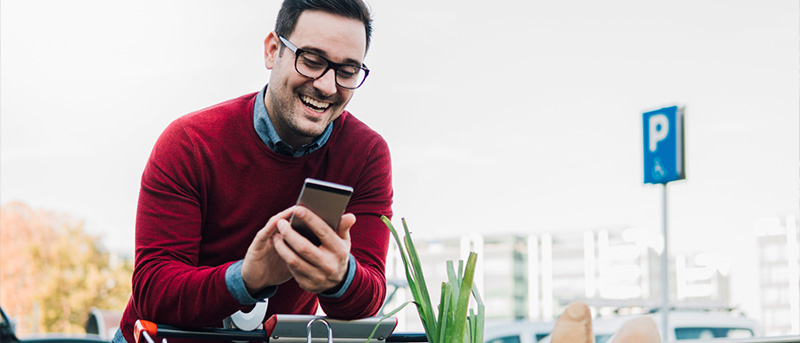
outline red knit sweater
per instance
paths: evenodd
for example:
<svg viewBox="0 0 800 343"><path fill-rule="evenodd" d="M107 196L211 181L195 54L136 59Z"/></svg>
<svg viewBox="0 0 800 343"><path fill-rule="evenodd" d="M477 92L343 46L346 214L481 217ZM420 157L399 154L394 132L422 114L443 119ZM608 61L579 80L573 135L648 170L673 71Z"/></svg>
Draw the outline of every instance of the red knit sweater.
<svg viewBox="0 0 800 343"><path fill-rule="evenodd" d="M128 342L133 342L132 327L137 319L184 327L222 327L222 319L243 308L227 289L225 278L226 267L244 257L250 242L271 216L293 205L299 194L304 179L310 177L352 186L354 193L346 211L357 216L356 224L351 228L351 254L356 258L357 267L352 284L341 298L323 298L304 291L292 280L278 286L277 293L269 299L268 314L314 314L319 303L328 316L344 319L355 319L373 315L379 310L385 295L385 261L390 233L379 219L380 215L391 216L392 191L389 149L382 137L346 111L334 122L332 134L325 145L305 157L289 157L275 153L263 143L256 133L253 124L254 93L184 116L171 123L158 139L143 173L136 220L136 261L133 276L133 293L121 321L121 329Z"/></svg>

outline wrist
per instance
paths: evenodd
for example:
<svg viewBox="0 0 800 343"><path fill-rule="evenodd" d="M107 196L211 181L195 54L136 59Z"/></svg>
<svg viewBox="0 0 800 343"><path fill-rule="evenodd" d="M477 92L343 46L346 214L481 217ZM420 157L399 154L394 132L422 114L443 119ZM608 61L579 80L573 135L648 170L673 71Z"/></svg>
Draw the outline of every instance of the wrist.
<svg viewBox="0 0 800 343"><path fill-rule="evenodd" d="M256 303L275 294L277 291L277 285L266 285L259 287L253 287L253 285L248 285L243 278L242 267L243 261L240 260L228 266L225 275L226 286L233 297L242 305L251 305Z"/></svg>
<svg viewBox="0 0 800 343"><path fill-rule="evenodd" d="M349 288L355 276L355 272L357 268L357 264L355 258L350 254L348 262L348 267L345 273L343 280L336 286L328 290L319 293L320 296L328 298L338 298L342 297Z"/></svg>

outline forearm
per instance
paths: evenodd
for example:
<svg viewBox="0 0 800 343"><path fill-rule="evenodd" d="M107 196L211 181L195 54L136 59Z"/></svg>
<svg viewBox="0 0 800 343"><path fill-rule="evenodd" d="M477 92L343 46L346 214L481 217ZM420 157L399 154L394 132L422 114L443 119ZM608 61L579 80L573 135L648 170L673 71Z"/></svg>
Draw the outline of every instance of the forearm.
<svg viewBox="0 0 800 343"><path fill-rule="evenodd" d="M357 267L352 282L341 297L337 298L333 297L319 297L320 305L328 316L339 319L356 319L374 316L382 306L385 297L386 289L385 277L376 270L363 267L357 264Z"/></svg>
<svg viewBox="0 0 800 343"><path fill-rule="evenodd" d="M164 258L155 257L140 259L141 254L137 254L137 267L134 272L133 283L133 300L141 318L164 324L195 327L202 326L219 326L224 318L243 307L232 296L225 281L225 272L229 264L213 267L198 267L190 266Z"/></svg>

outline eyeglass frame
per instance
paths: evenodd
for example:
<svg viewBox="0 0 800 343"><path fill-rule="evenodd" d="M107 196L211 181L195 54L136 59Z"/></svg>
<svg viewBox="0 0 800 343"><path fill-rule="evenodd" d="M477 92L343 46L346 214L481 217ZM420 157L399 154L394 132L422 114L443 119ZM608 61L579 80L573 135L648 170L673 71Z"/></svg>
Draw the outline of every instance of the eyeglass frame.
<svg viewBox="0 0 800 343"><path fill-rule="evenodd" d="M329 70L334 69L334 79L337 86L347 89L354 90L362 86L368 76L370 71L365 64L362 63L360 67L352 64L343 64L334 62L316 53L301 49L296 46L286 38L278 34L278 37L282 44L291 50L295 55L295 59L294 66L296 71L303 76L315 80L322 78ZM299 56L304 53L310 54L320 58L326 62L327 66L318 77L314 77L308 76L299 71L297 65L299 58ZM360 68L364 72L364 76L360 83L355 87L348 87L341 85L338 81L338 69L344 66Z"/></svg>

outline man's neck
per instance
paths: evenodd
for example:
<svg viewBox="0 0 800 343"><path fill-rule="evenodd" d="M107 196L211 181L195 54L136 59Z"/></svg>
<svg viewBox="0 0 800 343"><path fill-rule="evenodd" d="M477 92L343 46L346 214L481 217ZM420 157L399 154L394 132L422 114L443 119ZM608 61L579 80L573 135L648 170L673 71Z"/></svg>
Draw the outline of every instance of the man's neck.
<svg viewBox="0 0 800 343"><path fill-rule="evenodd" d="M276 127L276 123L280 124L281 120L277 116L273 121L272 113L277 114L276 110L268 111L267 106L266 93L267 85L257 95L259 102L254 108L253 118L256 131L263 142L274 151L284 155L299 157L309 154L325 145L333 130L333 124L328 124L320 136L314 137L310 137L306 141L303 136L295 137L288 127ZM287 141L282 138L285 137L296 140L293 141Z"/></svg>

